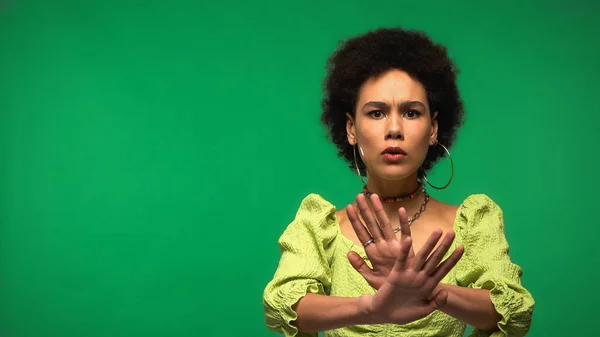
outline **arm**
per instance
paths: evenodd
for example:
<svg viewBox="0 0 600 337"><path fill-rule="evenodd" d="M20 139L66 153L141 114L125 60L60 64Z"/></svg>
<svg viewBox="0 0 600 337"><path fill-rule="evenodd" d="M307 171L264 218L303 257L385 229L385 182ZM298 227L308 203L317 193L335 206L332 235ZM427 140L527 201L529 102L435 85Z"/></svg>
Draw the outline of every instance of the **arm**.
<svg viewBox="0 0 600 337"><path fill-rule="evenodd" d="M462 299L468 301L472 299L471 295L477 292L485 292L489 293L489 299L498 315L498 319L493 329L487 329L487 324L480 326L480 322L466 322L473 325L474 329L472 336L491 336L495 337L506 336L524 336L530 328L533 310L535 303L533 297L521 283L522 270L519 266L512 262L509 253L509 246L505 236L503 213L499 206L488 197L484 195L474 195L466 199L463 207L458 215L458 226L462 227L463 239L465 246L465 253L462 260L456 267L456 276L459 286L463 287L460 292L453 290L455 301L458 302ZM484 302L477 301L470 304L478 306Z"/></svg>
<svg viewBox="0 0 600 337"><path fill-rule="evenodd" d="M444 290L447 295L446 300L438 309L443 312L477 328L484 331L495 330L497 324L501 317L496 311L490 297L490 291L479 289L471 289L439 283L433 293ZM369 268L359 255L353 253L349 254L350 262L359 273L376 289L380 287L389 273L392 262L398 254L396 247L397 240L383 240L379 239L365 250L373 264L373 269ZM374 216L359 196L357 200L358 205L362 207L361 212L364 216L367 224L374 223L373 218L377 217L378 223L387 230L389 221L376 194L372 198L374 212ZM399 212L402 238L406 238L412 235L405 210L401 208ZM354 229L359 237L364 230L352 207L348 207L348 215ZM370 235L366 234L363 240L368 239ZM372 224L370 230L375 229L375 224ZM393 233L390 233L390 238L395 238ZM371 246L375 248L370 250Z"/></svg>
<svg viewBox="0 0 600 337"><path fill-rule="evenodd" d="M360 309L360 298L347 298L330 296L315 294L307 294L297 303L296 310L298 317L294 324L299 330L307 333L311 333L339 328L353 325L364 324L371 324L372 322L366 312Z"/></svg>
<svg viewBox="0 0 600 337"><path fill-rule="evenodd" d="M439 309L441 311L462 321L482 331L492 331L497 330L497 324L502 317L495 309L490 297L490 291L483 289L473 289L444 284L440 284L440 289L446 290L448 294L447 303Z"/></svg>
<svg viewBox="0 0 600 337"><path fill-rule="evenodd" d="M445 262L439 263L450 247L453 237L446 237L438 248L433 251L441 237L441 231L431 236L417 255L412 254L412 238L407 238L401 243L399 252L391 271L375 295L365 294L355 298L345 298L329 296L327 288L331 286L331 272L329 264L331 241L330 235L322 236L330 225L319 225L320 231L311 230L312 225L303 221L295 221L288 228L280 240L283 254L275 276L265 289L264 296L265 314L269 328L283 333L287 336L305 335L316 336L316 332L353 325L390 323L403 324L425 317L435 310L446 301L445 292L438 292L430 296L439 282L456 265L462 254L462 248L457 248ZM396 239L390 226L388 236ZM333 238L338 233L334 230Z"/></svg>
<svg viewBox="0 0 600 337"><path fill-rule="evenodd" d="M317 336L317 331L324 328L341 325L344 316L334 310L336 306L349 314L353 311L351 299L335 299L329 301L329 289L331 285L331 272L329 263L333 247L333 242L336 235L335 208L317 195L310 195L302 201L295 218L289 225L279 239L279 244L281 255L278 268L266 287L263 294L263 302L266 325L269 329L287 336Z"/></svg>
<svg viewBox="0 0 600 337"><path fill-rule="evenodd" d="M298 326L305 331L319 331L351 325L384 323L405 324L425 317L445 303L447 299L447 292L439 291L430 296L441 279L454 267L462 254L462 249L453 252L446 262L440 264L441 260L451 245L451 241L445 240L437 250L433 250L442 233L438 233L427 240L421 252L416 255L411 255L412 239L408 238L402 241L400 253L395 262L391 272L375 295L365 294L356 299L349 299L309 295L300 300L298 308Z"/></svg>
<svg viewBox="0 0 600 337"><path fill-rule="evenodd" d="M462 254L462 249L456 249L445 262L440 264L441 260L451 245L451 240L444 240L438 249L433 250L441 236L440 232L428 239L420 252L416 255L410 254L412 250L412 238L407 238L402 242L400 252L389 275L375 295L365 294L356 299L350 298L328 297L310 294L301 299L298 306L298 326L304 331L321 331L350 325L383 323L404 324L423 318L447 302L447 293L443 291L434 291L439 282L456 265Z"/></svg>
<svg viewBox="0 0 600 337"><path fill-rule="evenodd" d="M463 258L455 267L458 286L439 284L436 291L443 290L448 294L447 303L440 306L440 310L474 327L473 336L518 336L523 336L529 329L534 303L532 296L520 283L521 269L511 262L508 252L508 245L506 241L501 210L491 199L482 195L476 195L468 198L457 214L457 226L465 246L465 252ZM379 289L389 272L392 258L397 255L394 240L390 241L379 240L378 244L368 246L376 248L366 252L373 265L373 270L356 254L351 253L348 257L352 265L367 281L374 289ZM410 237L410 227L407 223L406 213L402 207L399 211L402 237ZM362 225L358 220L351 220L357 216L353 212L349 215L355 232L359 235ZM373 195L372 199L376 214L381 213L381 207L377 197ZM379 222L385 224L389 222L384 215L378 217ZM370 216L370 210L361 208L361 213Z"/></svg>

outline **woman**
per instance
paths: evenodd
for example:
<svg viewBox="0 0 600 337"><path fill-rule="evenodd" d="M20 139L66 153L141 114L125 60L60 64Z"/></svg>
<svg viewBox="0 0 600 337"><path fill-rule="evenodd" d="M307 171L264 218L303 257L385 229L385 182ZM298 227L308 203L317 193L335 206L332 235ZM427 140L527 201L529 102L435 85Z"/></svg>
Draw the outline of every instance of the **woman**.
<svg viewBox="0 0 600 337"><path fill-rule="evenodd" d="M286 228L279 241L282 254L278 269L264 291L263 301L267 326L288 336L316 336L318 331L326 331L325 336L401 336L462 336L468 323L472 327L474 336L522 336L530 327L534 303L532 296L520 283L522 269L511 261L504 233L502 209L486 195L472 194L456 207L431 198L426 190L427 172L439 158L446 154L462 121L463 109L456 82L457 70L442 46L433 42L423 33L386 27L347 40L329 59L324 91L322 120L340 154L359 175L364 184L354 203L339 211L321 196L312 193L303 200L293 222Z"/></svg>

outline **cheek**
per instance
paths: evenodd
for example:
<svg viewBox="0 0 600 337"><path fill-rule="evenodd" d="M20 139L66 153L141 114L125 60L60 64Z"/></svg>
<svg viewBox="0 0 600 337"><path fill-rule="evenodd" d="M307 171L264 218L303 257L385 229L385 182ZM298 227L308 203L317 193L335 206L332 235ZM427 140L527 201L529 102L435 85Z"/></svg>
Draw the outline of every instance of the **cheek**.
<svg viewBox="0 0 600 337"><path fill-rule="evenodd" d="M420 152L421 152L421 161L424 161L427 156L429 150L429 146L428 142L424 142L424 143Z"/></svg>
<svg viewBox="0 0 600 337"><path fill-rule="evenodd" d="M424 160L426 156L429 149L429 143L430 139L429 135L428 130L421 130L412 134L407 134L406 136L413 140L411 145L411 149L415 156L414 157L420 160Z"/></svg>
<svg viewBox="0 0 600 337"><path fill-rule="evenodd" d="M358 151L357 155L358 154L363 160L363 161L368 162L373 157L372 155L375 150L375 149L372 143L363 140L363 142L359 142Z"/></svg>
<svg viewBox="0 0 600 337"><path fill-rule="evenodd" d="M378 136L377 130L374 130L374 128L366 128L358 130L357 139L360 148L364 150L365 155L369 156L369 153L373 151L373 150L377 145L377 139L383 137L379 134Z"/></svg>

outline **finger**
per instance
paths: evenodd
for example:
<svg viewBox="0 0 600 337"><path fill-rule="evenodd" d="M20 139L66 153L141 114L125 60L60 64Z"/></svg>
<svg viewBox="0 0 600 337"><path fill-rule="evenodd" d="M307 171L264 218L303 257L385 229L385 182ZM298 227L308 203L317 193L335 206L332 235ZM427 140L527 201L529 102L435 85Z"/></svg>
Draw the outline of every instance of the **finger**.
<svg viewBox="0 0 600 337"><path fill-rule="evenodd" d="M351 204L346 207L346 212L350 222L358 238L363 244L371 239L371 235L366 228L362 223L358 217L356 210Z"/></svg>
<svg viewBox="0 0 600 337"><path fill-rule="evenodd" d="M402 206L399 210L399 220L400 224L401 240L404 240L406 237L410 237L411 235L410 225L408 221L408 216L405 208L403 207ZM409 254L409 255L414 256L414 250L411 246L411 250Z"/></svg>
<svg viewBox="0 0 600 337"><path fill-rule="evenodd" d="M374 217L365 197L363 194L359 194L356 199L362 217L369 231L376 242L383 239L383 235L379 226L379 225Z"/></svg>
<svg viewBox="0 0 600 337"><path fill-rule="evenodd" d="M433 273L444 257L450 248L454 240L455 236L454 232L448 232L445 236L438 248L434 251L428 259L423 268L425 272L429 275Z"/></svg>
<svg viewBox="0 0 600 337"><path fill-rule="evenodd" d="M433 250L437 244L442 235L442 231L438 229L438 230L433 231L423 246L419 251L415 257L415 262L413 266L413 270L421 270L425 265L430 254Z"/></svg>
<svg viewBox="0 0 600 337"><path fill-rule="evenodd" d="M351 250L347 255L350 263L354 269L362 275L365 279L373 288L378 289L382 285L376 282L376 278L373 274L373 270L370 268L359 254Z"/></svg>
<svg viewBox="0 0 600 337"><path fill-rule="evenodd" d="M400 252L398 256L394 265L394 269L401 272L405 269L409 255L409 253L412 247L412 239L411 237L407 237L407 238L401 241L401 247Z"/></svg>
<svg viewBox="0 0 600 337"><path fill-rule="evenodd" d="M359 254L353 251L350 251L347 255L350 262L354 269L358 271L362 276L368 275L373 272L371 268L370 268Z"/></svg>
<svg viewBox="0 0 600 337"><path fill-rule="evenodd" d="M372 202L375 215L380 226L379 226L383 234L384 239L389 240L387 241L397 240L397 239L390 222L385 212L379 196L374 193L371 197L371 202Z"/></svg>
<svg viewBox="0 0 600 337"><path fill-rule="evenodd" d="M453 252L449 258L448 258L438 266L432 276L434 281L436 284L440 282L458 262L461 258L464 252L464 247L461 245L456 248Z"/></svg>

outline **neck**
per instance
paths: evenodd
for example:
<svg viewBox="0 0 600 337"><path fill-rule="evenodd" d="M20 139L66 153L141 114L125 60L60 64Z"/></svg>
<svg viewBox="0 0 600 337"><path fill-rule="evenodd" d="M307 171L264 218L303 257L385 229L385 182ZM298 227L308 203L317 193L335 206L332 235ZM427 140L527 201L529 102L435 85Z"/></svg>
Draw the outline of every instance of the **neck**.
<svg viewBox="0 0 600 337"><path fill-rule="evenodd" d="M382 198L402 196L408 195L416 191L419 187L419 182L416 173L414 176L400 181L388 181L370 177L368 178L367 189L370 193L376 194ZM406 209L409 218L420 208L424 198L424 194L420 194L412 199L387 203L383 203L383 207L390 220L397 221L398 214L397 214L399 207L403 207ZM367 199L371 207L371 201Z"/></svg>
<svg viewBox="0 0 600 337"><path fill-rule="evenodd" d="M378 179L368 178L367 188L370 193L376 194L382 198L389 197L394 197L399 196L408 195L416 191L419 186L419 183L416 175L413 177L411 177L404 180L396 181L389 181Z"/></svg>

